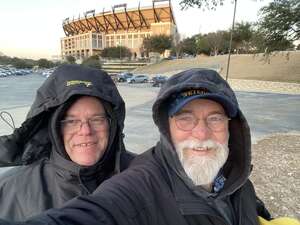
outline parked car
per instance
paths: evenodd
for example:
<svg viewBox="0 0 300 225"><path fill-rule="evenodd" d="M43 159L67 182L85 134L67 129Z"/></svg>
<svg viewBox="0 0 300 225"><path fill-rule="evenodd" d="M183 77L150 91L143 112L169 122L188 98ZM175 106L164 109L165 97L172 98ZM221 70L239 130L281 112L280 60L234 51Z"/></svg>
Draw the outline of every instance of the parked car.
<svg viewBox="0 0 300 225"><path fill-rule="evenodd" d="M127 82L130 83L145 83L149 81L149 80L148 76L144 75L136 75L132 77L127 79Z"/></svg>
<svg viewBox="0 0 300 225"><path fill-rule="evenodd" d="M118 78L118 74L116 73L114 73L108 72L108 74L112 79L116 84Z"/></svg>
<svg viewBox="0 0 300 225"><path fill-rule="evenodd" d="M52 73L53 73L54 69L44 69L41 74L43 76L48 78Z"/></svg>
<svg viewBox="0 0 300 225"><path fill-rule="evenodd" d="M134 75L132 73L126 72L124 73L118 74L117 77L117 81L119 82L123 82L127 81L127 79L132 77Z"/></svg>
<svg viewBox="0 0 300 225"><path fill-rule="evenodd" d="M7 77L8 75L5 71L1 71L0 69L0 77Z"/></svg>
<svg viewBox="0 0 300 225"><path fill-rule="evenodd" d="M164 83L166 82L167 78L166 76L158 75L157 75L153 77L152 80L152 86L155 87L159 87Z"/></svg>

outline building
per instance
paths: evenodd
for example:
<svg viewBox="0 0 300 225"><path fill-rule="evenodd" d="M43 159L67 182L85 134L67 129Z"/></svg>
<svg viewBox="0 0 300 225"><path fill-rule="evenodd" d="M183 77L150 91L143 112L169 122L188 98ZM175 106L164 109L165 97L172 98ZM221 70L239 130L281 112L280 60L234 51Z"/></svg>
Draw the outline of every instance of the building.
<svg viewBox="0 0 300 225"><path fill-rule="evenodd" d="M63 22L63 27L66 37L61 39L61 52L63 60L68 55L74 56L77 59L83 59L100 53L104 48L109 47L124 46L130 49L134 56L141 57L143 54L142 44L145 37L149 37L153 35L165 34L174 37L177 32L177 28L170 0L166 1L158 0L153 0L152 6L144 7L140 7L140 4L137 8L127 9L127 4L122 4L113 6L111 11L95 14L95 10L92 10L85 12L83 17L71 20L67 17Z"/></svg>

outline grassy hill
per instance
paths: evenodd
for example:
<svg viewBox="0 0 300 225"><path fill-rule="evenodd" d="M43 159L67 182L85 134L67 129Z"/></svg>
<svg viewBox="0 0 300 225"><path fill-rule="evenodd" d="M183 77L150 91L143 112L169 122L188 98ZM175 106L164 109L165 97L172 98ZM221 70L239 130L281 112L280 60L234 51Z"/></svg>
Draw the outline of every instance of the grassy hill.
<svg viewBox="0 0 300 225"><path fill-rule="evenodd" d="M274 53L268 57L263 56L263 54L249 55L251 54L239 55L231 55L231 63L229 73L229 78L244 79L256 80L273 81L285 82L300 83L300 51L294 51L292 52L278 52ZM133 72L136 73L159 74L170 75L191 68L213 68L220 72L222 76L226 77L227 63L227 55L220 55L218 56L198 56L194 58L190 58L173 60L165 60L159 63L138 68Z"/></svg>

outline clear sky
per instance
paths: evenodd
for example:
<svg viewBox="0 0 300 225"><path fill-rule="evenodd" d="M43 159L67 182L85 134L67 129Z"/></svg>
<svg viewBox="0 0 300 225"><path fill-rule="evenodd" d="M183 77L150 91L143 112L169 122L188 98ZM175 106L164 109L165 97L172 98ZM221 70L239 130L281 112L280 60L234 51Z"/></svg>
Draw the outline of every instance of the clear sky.
<svg viewBox="0 0 300 225"><path fill-rule="evenodd" d="M107 11L111 10L111 7L116 4L127 3L127 8L133 8L137 7L140 1L141 6L152 6L152 0L56 0L2 0L0 3L0 52L6 55L11 56L31 58L37 59L42 57L50 59L52 55L60 55L60 38L65 36L62 27L62 20L68 17L77 19L79 15L83 17L83 12L93 9L98 13L102 12L103 8ZM232 0L225 0L225 5L220 7L215 11L211 11L194 8L182 11L179 5L180 0L171 0L179 32L185 37L194 35L192 34L213 32L219 30L224 30L231 27L234 6ZM257 20L257 10L271 2L271 0L238 0L236 18L236 22L246 21L253 22Z"/></svg>

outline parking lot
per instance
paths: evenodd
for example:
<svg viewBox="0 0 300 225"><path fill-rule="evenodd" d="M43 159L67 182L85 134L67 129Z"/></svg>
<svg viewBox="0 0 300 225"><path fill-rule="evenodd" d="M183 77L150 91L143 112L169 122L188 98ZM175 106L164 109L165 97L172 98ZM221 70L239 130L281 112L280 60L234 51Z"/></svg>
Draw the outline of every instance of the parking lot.
<svg viewBox="0 0 300 225"><path fill-rule="evenodd" d="M293 95L270 93L237 91L236 94L241 108L249 123L252 134L252 141L253 143L269 135L279 133L300 133L300 117L299 113L300 103L300 95ZM138 153L145 151L148 148L154 145L159 139L158 131L152 120L152 105L160 88L152 87L150 83L136 84L118 83L118 88L126 103L125 138L125 142L128 149Z"/></svg>
<svg viewBox="0 0 300 225"><path fill-rule="evenodd" d="M286 133L293 132L300 133L300 117L299 113L300 105L300 95L296 95L254 92L248 92L238 91L237 96L239 100L241 109L245 113L246 117L249 122L252 133L252 140L254 142L268 135L276 133ZM152 120L152 114L151 107L160 88L152 87L152 83L140 83L136 84L120 83L116 83L119 90L126 104L125 137L125 142L128 149L138 153L142 152L154 145L157 140L159 140L159 135L157 129ZM29 77L16 77L13 79L5 80L0 84L4 87L0 91L3 91L2 95L3 98L0 103L3 103L2 109L11 113L15 120L16 126L19 126L25 118L27 112L33 100L34 94L36 89L45 78L33 75ZM0 135L11 133L12 130L2 121L0 121ZM14 95L9 94L6 90L14 90ZM16 88L15 83L23 84ZM24 82L29 79L29 83Z"/></svg>

